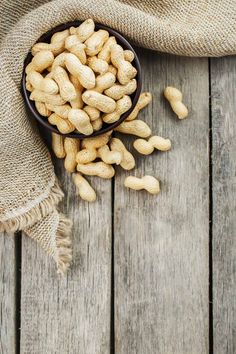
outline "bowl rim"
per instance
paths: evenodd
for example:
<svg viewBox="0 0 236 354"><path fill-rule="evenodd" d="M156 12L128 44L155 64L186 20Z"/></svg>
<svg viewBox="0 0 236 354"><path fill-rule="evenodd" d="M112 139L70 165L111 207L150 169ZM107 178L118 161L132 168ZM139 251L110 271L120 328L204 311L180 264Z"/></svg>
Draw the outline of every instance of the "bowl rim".
<svg viewBox="0 0 236 354"><path fill-rule="evenodd" d="M105 25L99 23L95 23L95 29L103 29L108 31L110 35L115 36L118 41L122 46L126 50L127 49L131 50L134 54L134 58L133 62L134 66L137 70L137 74L135 78L137 81L137 87L133 94L130 96L132 100L132 105L130 109L126 112L122 114L119 120L111 124L105 124L101 130L94 132L90 135L86 135L79 133L74 133L74 132L66 134L61 133L56 127L47 122L47 118L40 115L36 109L34 101L30 101L30 92L26 88L26 73L25 71L26 67L31 61L33 57L30 50L28 53L24 61L23 73L22 74L21 86L23 95L26 105L30 112L29 113L30 118L34 118L49 131L53 132L66 137L81 139L89 138L101 135L113 130L121 124L128 116L133 110L136 105L140 95L142 86L141 67L138 57L134 49L130 43L117 31ZM69 27L78 26L84 21L79 20L71 21L56 26L43 34L35 43L43 41L48 42L51 37L55 32L62 31L69 28Z"/></svg>

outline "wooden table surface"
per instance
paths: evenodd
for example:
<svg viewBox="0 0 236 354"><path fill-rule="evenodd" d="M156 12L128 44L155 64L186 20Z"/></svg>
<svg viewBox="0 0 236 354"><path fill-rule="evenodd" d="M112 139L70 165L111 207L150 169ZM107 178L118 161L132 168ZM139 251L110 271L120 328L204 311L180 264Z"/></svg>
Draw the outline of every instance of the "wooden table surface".
<svg viewBox="0 0 236 354"><path fill-rule="evenodd" d="M156 175L161 182L161 193L157 196L125 189L123 185L124 177L134 172L127 172L117 168L115 180L109 181L94 178L90 179L98 193L98 201L90 205L78 199L70 176L65 173L61 162L54 161L56 171L66 195L62 208L74 221L73 238L73 261L72 268L64 279L57 279L55 265L33 241L23 235L0 237L0 353L7 354L105 354L109 353L126 354L236 354L236 152L236 57L213 59L186 58L160 54L139 48L138 52L143 69L143 89L153 93L153 103L139 115L152 127L153 133L171 138L173 145L172 150L166 153L157 152L147 157L135 154L137 163L134 173L137 177L146 174ZM179 122L161 93L168 84L181 89L190 112L188 119ZM123 137L131 148L133 139L129 137Z"/></svg>

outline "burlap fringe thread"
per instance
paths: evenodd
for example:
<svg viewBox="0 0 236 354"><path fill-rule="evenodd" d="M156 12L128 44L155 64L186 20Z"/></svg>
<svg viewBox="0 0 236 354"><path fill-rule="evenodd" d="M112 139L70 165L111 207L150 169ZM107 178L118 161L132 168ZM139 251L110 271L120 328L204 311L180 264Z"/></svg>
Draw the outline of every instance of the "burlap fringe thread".
<svg viewBox="0 0 236 354"><path fill-rule="evenodd" d="M33 208L24 214L5 221L0 221L0 232L14 233L18 231L23 230L30 227L51 213L55 210L55 206L62 200L64 194L60 188L57 181L51 189L50 193L48 197ZM58 271L59 274L64 275L70 265L72 258L71 241L70 237L72 225L72 222L61 214L59 216L59 221L56 234L56 253L52 256L56 262Z"/></svg>

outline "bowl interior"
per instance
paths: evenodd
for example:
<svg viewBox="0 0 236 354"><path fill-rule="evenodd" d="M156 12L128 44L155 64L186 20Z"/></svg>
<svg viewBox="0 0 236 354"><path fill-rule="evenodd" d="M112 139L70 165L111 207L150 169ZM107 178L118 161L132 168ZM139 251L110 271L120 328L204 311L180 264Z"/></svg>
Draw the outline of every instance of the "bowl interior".
<svg viewBox="0 0 236 354"><path fill-rule="evenodd" d="M47 118L40 115L36 109L34 101L29 100L30 92L26 90L26 75L25 70L26 66L30 63L33 57L30 51L25 59L22 80L22 92L28 108L30 112L30 116L32 116L41 124L46 128L52 132L65 136L75 138L83 139L87 137L94 137L105 133L115 128L123 121L127 118L134 108L137 102L141 92L141 88L142 84L141 79L141 68L139 60L135 51L129 42L119 33L113 29L101 24L96 24L95 27L96 30L100 29L104 29L108 31L110 35L115 36L118 44L119 44L125 49L131 50L134 54L134 59L132 63L137 70L137 74L135 78L137 81L137 88L135 92L130 96L132 101L132 105L130 109L121 116L119 120L114 123L110 124L103 123L103 126L101 130L94 132L90 136L86 136L83 134L74 132L67 134L61 134L56 127L48 123ZM83 22L78 20L60 25L52 29L44 34L39 38L37 42L50 42L52 35L56 32L62 31L72 26L77 27Z"/></svg>

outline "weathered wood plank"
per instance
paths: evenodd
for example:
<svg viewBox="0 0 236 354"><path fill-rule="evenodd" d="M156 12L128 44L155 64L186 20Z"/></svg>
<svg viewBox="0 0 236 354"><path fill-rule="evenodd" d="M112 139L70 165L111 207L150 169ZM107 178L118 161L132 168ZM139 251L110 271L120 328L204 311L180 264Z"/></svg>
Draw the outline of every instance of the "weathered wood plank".
<svg viewBox="0 0 236 354"><path fill-rule="evenodd" d="M211 83L212 105L212 129L213 143L212 141L213 152L212 156L213 168L212 178L213 182L213 223L212 227L213 239L213 316L214 354L232 354L236 352L236 241L236 138L236 107L235 103L236 99L236 57L227 57L229 58L211 59Z"/></svg>
<svg viewBox="0 0 236 354"><path fill-rule="evenodd" d="M63 210L72 218L74 224L73 239L73 265L65 279L59 279L56 274L55 265L34 242L25 236L22 241L22 265L21 338L21 353L44 353L53 354L63 353L105 354L110 352L110 300L111 236L111 182L97 179L92 181L98 192L98 201L90 205L81 201L75 195L75 189L70 177L65 174L64 168L60 162L56 162L57 172L66 194Z"/></svg>
<svg viewBox="0 0 236 354"><path fill-rule="evenodd" d="M120 170L115 180L115 219L114 226L115 244L114 248L115 260L115 330L117 354L156 354L193 354L208 353L208 265L209 217L208 213L209 193L209 165L208 154L209 103L208 64L207 59L194 59L160 55L146 50L140 50L144 81L143 89L153 92L153 104L140 116L148 122L155 133L171 139L173 143L173 149L167 153L155 153L149 157L137 156L137 170L125 173ZM140 176L148 174L158 177L161 182L161 193L157 196L152 196L143 191L137 192L125 189L123 185L125 176L133 174ZM162 94L166 85L176 86L183 91L184 99L190 110L189 118L181 122L171 111ZM134 140L126 137L126 141Z"/></svg>
<svg viewBox="0 0 236 354"><path fill-rule="evenodd" d="M0 353L7 354L15 354L16 338L15 323L16 309L15 288L16 284L16 280L15 249L15 242L13 234L10 236L5 234L1 234L0 237L0 300Z"/></svg>

